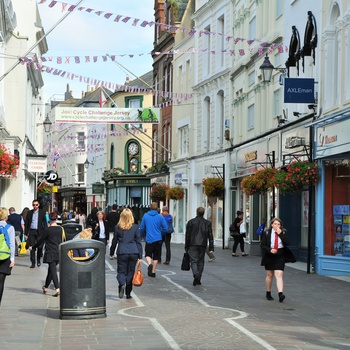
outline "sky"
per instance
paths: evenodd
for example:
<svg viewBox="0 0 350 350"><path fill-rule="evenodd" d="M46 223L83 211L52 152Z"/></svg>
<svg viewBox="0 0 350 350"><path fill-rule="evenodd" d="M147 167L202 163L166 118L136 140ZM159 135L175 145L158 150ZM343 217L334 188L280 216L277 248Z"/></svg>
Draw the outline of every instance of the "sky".
<svg viewBox="0 0 350 350"><path fill-rule="evenodd" d="M141 27L140 24L144 21L154 21L154 0L83 0L78 7L83 7L82 11L74 10L46 37L49 51L43 56L52 61L43 62L43 65L67 72L63 77L44 72L43 76L44 82L44 101L47 102L52 99L62 100L68 83L74 98L80 98L83 91L87 90L87 80L80 82L80 78L67 79L68 72L78 76L123 85L127 76L132 80L136 78L131 73L140 76L152 70L152 56L149 54L153 48L154 26ZM47 0L40 5L41 0L37 0L40 15L45 33L49 32L52 27L66 14L69 7L77 4L78 0L65 0L59 1L52 7L48 7L52 0ZM127 69L123 69L109 58L103 62L103 56L115 54L115 60ZM122 20L126 17L132 17L126 24ZM122 16L118 22L114 21L118 14ZM105 18L106 13L113 13L109 18ZM75 63L75 57L79 57L80 63ZM133 25L136 19L140 19L134 27ZM86 62L86 56L90 57L90 62ZM93 57L97 57L97 62L93 62ZM61 57L62 63L57 62ZM92 8L91 12L85 11ZM69 63L65 63L69 57ZM95 13L101 11L100 15ZM134 55L131 59L130 55Z"/></svg>

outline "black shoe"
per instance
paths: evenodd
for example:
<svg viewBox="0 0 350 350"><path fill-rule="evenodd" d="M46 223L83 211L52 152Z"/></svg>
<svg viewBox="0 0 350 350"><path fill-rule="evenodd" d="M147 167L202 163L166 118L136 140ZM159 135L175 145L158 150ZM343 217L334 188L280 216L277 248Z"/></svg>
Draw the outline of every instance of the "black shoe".
<svg viewBox="0 0 350 350"><path fill-rule="evenodd" d="M132 299L132 296L130 295L126 295L126 299Z"/></svg>
<svg viewBox="0 0 350 350"><path fill-rule="evenodd" d="M41 265L40 261L39 263L38 261L37 266L40 267Z"/></svg>
<svg viewBox="0 0 350 350"><path fill-rule="evenodd" d="M148 276L151 277L152 273L153 266L151 263L148 267Z"/></svg>
<svg viewBox="0 0 350 350"><path fill-rule="evenodd" d="M283 302L285 298L285 295L283 293L279 293L279 302Z"/></svg>
<svg viewBox="0 0 350 350"><path fill-rule="evenodd" d="M35 264L31 264L30 268L35 268Z"/></svg>
<svg viewBox="0 0 350 350"><path fill-rule="evenodd" d="M167 261L162 264L166 265L169 265L169 261Z"/></svg>
<svg viewBox="0 0 350 350"><path fill-rule="evenodd" d="M266 292L266 299L270 301L274 300L275 299L271 296L271 292Z"/></svg>
<svg viewBox="0 0 350 350"><path fill-rule="evenodd" d="M193 282L193 286L200 285L201 285L201 283L200 279L196 278L194 278Z"/></svg>
<svg viewBox="0 0 350 350"><path fill-rule="evenodd" d="M151 273L150 276L150 277L155 278L156 276L156 274L155 273Z"/></svg>
<svg viewBox="0 0 350 350"><path fill-rule="evenodd" d="M119 291L119 297L121 300L124 296L125 289L125 285L122 285L118 287Z"/></svg>

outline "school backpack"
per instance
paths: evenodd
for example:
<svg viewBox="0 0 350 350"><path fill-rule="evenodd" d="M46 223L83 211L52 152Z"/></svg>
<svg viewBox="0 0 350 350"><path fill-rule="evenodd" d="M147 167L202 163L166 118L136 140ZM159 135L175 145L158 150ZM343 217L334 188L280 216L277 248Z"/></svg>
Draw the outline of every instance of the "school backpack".
<svg viewBox="0 0 350 350"><path fill-rule="evenodd" d="M174 228L172 222L173 221L169 221L167 222L168 224L168 233L173 233L174 232Z"/></svg>
<svg viewBox="0 0 350 350"><path fill-rule="evenodd" d="M9 224L4 225L6 226L0 226L0 260L5 260L10 257L10 240L8 234L8 229L11 225Z"/></svg>

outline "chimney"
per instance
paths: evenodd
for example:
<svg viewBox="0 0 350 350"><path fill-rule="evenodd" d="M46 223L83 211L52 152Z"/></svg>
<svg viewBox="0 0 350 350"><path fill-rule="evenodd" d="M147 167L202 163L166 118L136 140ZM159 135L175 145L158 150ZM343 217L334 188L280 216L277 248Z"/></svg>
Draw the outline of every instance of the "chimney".
<svg viewBox="0 0 350 350"><path fill-rule="evenodd" d="M127 76L125 80L125 84L129 83L130 82L130 78Z"/></svg>

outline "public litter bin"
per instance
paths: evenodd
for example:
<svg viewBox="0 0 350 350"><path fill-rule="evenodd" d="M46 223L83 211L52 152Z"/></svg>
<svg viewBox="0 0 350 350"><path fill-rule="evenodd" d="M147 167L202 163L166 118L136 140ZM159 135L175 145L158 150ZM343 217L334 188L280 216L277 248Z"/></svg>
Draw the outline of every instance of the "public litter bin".
<svg viewBox="0 0 350 350"><path fill-rule="evenodd" d="M60 280L60 319L84 319L101 318L106 317L106 294L105 271L105 244L99 241L90 239L76 239L60 244L59 250ZM86 254L75 254L81 257L74 257L72 253L86 251Z"/></svg>
<svg viewBox="0 0 350 350"><path fill-rule="evenodd" d="M69 222L65 222L61 225L64 229L66 236L66 240L72 240L75 236L76 234L80 233L83 229L82 225L79 224L75 222L71 222L67 221Z"/></svg>

